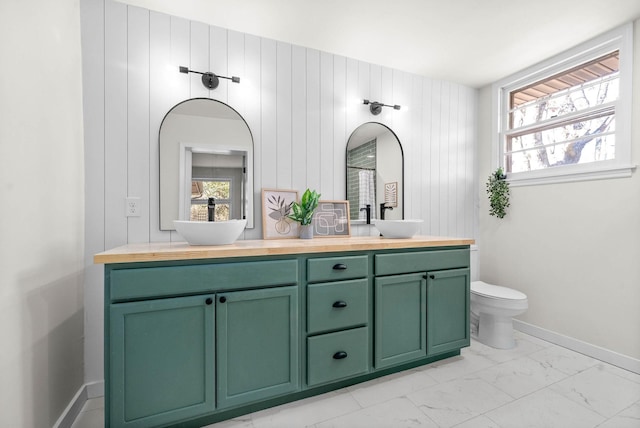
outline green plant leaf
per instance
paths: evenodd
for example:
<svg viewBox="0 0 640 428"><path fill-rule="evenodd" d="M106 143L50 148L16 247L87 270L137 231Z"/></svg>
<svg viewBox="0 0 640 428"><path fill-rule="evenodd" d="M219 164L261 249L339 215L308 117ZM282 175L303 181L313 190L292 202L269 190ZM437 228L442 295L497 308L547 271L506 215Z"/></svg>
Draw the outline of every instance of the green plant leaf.
<svg viewBox="0 0 640 428"><path fill-rule="evenodd" d="M303 194L300 203L294 201L291 206L293 213L288 216L291 219L298 222L302 225L307 225L311 224L313 214L318 205L320 195L314 190L307 189Z"/></svg>
<svg viewBox="0 0 640 428"><path fill-rule="evenodd" d="M509 183L505 180L505 176L502 168L498 168L495 172L490 175L486 184L490 207L489 214L500 218L504 218L506 214L506 208L510 206L509 197L510 196L509 189Z"/></svg>

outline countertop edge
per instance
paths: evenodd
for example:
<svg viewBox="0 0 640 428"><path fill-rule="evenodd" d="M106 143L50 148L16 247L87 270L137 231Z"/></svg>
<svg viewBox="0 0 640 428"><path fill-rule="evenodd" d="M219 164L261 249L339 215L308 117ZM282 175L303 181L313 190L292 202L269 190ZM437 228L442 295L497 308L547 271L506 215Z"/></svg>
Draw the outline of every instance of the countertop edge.
<svg viewBox="0 0 640 428"><path fill-rule="evenodd" d="M220 246L191 246L185 242L133 244L117 247L94 255L94 264L104 264L169 261L262 256L285 255L335 252L431 247L462 246L475 244L475 239L428 236L418 236L408 239L392 239L380 237L320 238L315 238L311 240L299 239L267 240L239 240L232 244Z"/></svg>

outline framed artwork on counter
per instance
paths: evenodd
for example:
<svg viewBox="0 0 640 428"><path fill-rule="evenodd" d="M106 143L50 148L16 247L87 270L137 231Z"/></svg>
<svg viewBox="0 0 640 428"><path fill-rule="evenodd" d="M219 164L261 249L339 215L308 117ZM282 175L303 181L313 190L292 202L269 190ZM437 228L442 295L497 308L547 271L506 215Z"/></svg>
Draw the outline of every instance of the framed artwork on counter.
<svg viewBox="0 0 640 428"><path fill-rule="evenodd" d="M291 214L291 204L298 201L298 192L294 190L268 189L262 189L262 211L263 239L277 239L298 238L299 234L299 223L289 218L288 215Z"/></svg>
<svg viewBox="0 0 640 428"><path fill-rule="evenodd" d="M320 200L318 206L314 213L312 222L313 226L314 237L350 237L349 201L345 200L325 201Z"/></svg>

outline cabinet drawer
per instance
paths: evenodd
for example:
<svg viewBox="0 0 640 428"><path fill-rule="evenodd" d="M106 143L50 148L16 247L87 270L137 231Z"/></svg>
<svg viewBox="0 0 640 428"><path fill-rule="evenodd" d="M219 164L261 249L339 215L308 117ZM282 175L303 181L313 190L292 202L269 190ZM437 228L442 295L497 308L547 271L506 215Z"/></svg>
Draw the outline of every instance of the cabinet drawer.
<svg viewBox="0 0 640 428"><path fill-rule="evenodd" d="M307 339L308 350L307 361L307 385L312 386L368 372L369 359L368 344L368 327L363 327L357 329L349 330L312 337Z"/></svg>
<svg viewBox="0 0 640 428"><path fill-rule="evenodd" d="M385 254L376 254L374 259L375 271L375 275L389 275L403 273L423 272L427 271L469 267L470 259L470 249L457 249L455 250L443 250L412 252Z"/></svg>
<svg viewBox="0 0 640 428"><path fill-rule="evenodd" d="M307 330L309 334L367 324L369 303L368 294L368 279L342 281L329 283L309 284L307 290Z"/></svg>
<svg viewBox="0 0 640 428"><path fill-rule="evenodd" d="M243 262L181 266L157 267L111 270L109 273L112 301L197 293L268 286L296 284L298 279L298 260L276 260L272 261Z"/></svg>
<svg viewBox="0 0 640 428"><path fill-rule="evenodd" d="M307 281L312 282L328 281L361 278L368 276L368 258L365 254L358 256L351 256L309 259L307 262Z"/></svg>

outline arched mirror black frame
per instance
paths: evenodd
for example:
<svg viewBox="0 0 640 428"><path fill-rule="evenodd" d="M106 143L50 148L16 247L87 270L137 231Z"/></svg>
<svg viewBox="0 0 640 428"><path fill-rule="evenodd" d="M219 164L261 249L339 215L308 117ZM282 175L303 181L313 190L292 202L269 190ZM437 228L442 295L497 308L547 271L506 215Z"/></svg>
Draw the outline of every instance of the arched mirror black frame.
<svg viewBox="0 0 640 428"><path fill-rule="evenodd" d="M178 103L167 112L162 121L158 132L159 152L159 224L161 230L174 230L173 220L187 220L185 212L190 197L191 175L191 153L200 153L218 156L244 156L245 160L241 217L247 218L247 228L254 227L253 163L254 139L247 122L234 108L223 102L208 98L191 98ZM179 127L174 123L178 118L186 122Z"/></svg>
<svg viewBox="0 0 640 428"><path fill-rule="evenodd" d="M379 122L367 122L357 127L352 133L347 141L346 150L346 196L350 203L350 214L351 222L355 224L365 223L366 214L359 198L354 197L355 188L359 190L359 171L370 171L374 174L375 200L371 205L371 219L380 219L380 203L385 203L383 186L389 182L397 182L396 194L398 206L391 206L392 210L385 210L385 219L404 219L404 155L402 145L398 137L392 129ZM394 140L397 144L396 159L391 159L386 155L383 165L379 155L378 144L384 144L383 149L395 150L396 146L392 144ZM381 170L381 166L391 166L396 171L393 176L385 177L385 173ZM353 150L360 147L363 153L359 154L360 160L354 161ZM364 158L372 155L373 150L373 163L367 164ZM361 148L366 144L371 144L373 148Z"/></svg>

